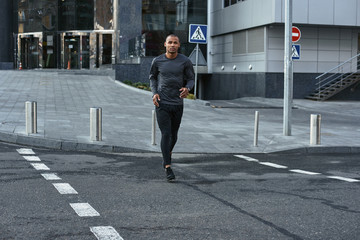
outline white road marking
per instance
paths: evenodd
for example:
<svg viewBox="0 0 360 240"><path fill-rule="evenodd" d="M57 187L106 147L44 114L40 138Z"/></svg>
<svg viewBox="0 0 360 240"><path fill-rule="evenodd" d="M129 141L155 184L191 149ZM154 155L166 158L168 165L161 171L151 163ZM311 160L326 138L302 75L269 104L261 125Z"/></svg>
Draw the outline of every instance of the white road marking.
<svg viewBox="0 0 360 240"><path fill-rule="evenodd" d="M61 180L61 178L56 175L58 174L52 173L42 173L44 174L40 174L47 180Z"/></svg>
<svg viewBox="0 0 360 240"><path fill-rule="evenodd" d="M241 158L247 161L254 162L259 162L259 160L249 157L242 155L233 155L236 157Z"/></svg>
<svg viewBox="0 0 360 240"><path fill-rule="evenodd" d="M293 170L289 170L289 171L302 174L313 175L318 175L322 173L319 173L307 171L302 170L298 169L291 169Z"/></svg>
<svg viewBox="0 0 360 240"><path fill-rule="evenodd" d="M73 188L72 188L70 184L66 183L53 183L54 187L57 189L60 194L78 194L78 192Z"/></svg>
<svg viewBox="0 0 360 240"><path fill-rule="evenodd" d="M288 167L286 166L280 165L268 162L259 162L259 164L260 164L276 168L282 169L286 169Z"/></svg>
<svg viewBox="0 0 360 240"><path fill-rule="evenodd" d="M340 180L350 182L360 182L360 180L349 178L342 177L338 176L328 176L328 178Z"/></svg>
<svg viewBox="0 0 360 240"><path fill-rule="evenodd" d="M23 156L24 159L28 161L41 161L39 157L35 156Z"/></svg>
<svg viewBox="0 0 360 240"><path fill-rule="evenodd" d="M90 227L91 232L95 235L98 240L123 240L123 239L119 234L113 227L109 226L99 226L95 227Z"/></svg>
<svg viewBox="0 0 360 240"><path fill-rule="evenodd" d="M45 164L41 163L29 163L37 170L50 170L50 168L48 168Z"/></svg>
<svg viewBox="0 0 360 240"><path fill-rule="evenodd" d="M74 210L80 217L89 217L100 216L100 214L88 203L70 203L70 205Z"/></svg>
<svg viewBox="0 0 360 240"><path fill-rule="evenodd" d="M22 148L16 150L19 152L17 153L27 155L31 155L35 154L32 149Z"/></svg>

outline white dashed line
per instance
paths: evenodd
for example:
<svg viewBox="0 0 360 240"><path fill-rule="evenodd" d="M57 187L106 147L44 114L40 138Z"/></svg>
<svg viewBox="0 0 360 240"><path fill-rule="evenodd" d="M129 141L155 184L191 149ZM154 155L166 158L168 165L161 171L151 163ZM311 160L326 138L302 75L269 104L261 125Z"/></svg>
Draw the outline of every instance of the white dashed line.
<svg viewBox="0 0 360 240"><path fill-rule="evenodd" d="M57 189L60 194L78 194L78 192L73 188L72 188L70 184L66 183L53 183L54 187Z"/></svg>
<svg viewBox="0 0 360 240"><path fill-rule="evenodd" d="M22 155L31 155L35 154L32 149L22 148L18 149L17 148L18 153Z"/></svg>
<svg viewBox="0 0 360 240"><path fill-rule="evenodd" d="M259 160L249 157L242 155L233 155L236 157L241 158L247 161L254 162L259 162Z"/></svg>
<svg viewBox="0 0 360 240"><path fill-rule="evenodd" d="M90 227L91 232L95 235L98 240L123 240L123 239L119 234L113 227L109 226L99 226L95 227Z"/></svg>
<svg viewBox="0 0 360 240"><path fill-rule="evenodd" d="M268 162L260 162L259 160L243 155L233 155L236 157L241 158L248 161L252 162L256 162L260 164L276 168L282 169L286 169L289 167L282 165L276 164ZM343 177L337 176L327 176L327 178L340 180L350 182L360 182L360 180L356 179ZM323 173L320 173L308 171L297 169L291 169L290 172L293 172L301 174L314 175L320 175Z"/></svg>
<svg viewBox="0 0 360 240"><path fill-rule="evenodd" d="M47 180L61 180L61 178L56 175L58 174L52 173L42 173L44 174L40 174Z"/></svg>
<svg viewBox="0 0 360 240"><path fill-rule="evenodd" d="M259 162L259 164L260 164L276 168L282 169L286 169L288 167L286 166L281 165L268 162Z"/></svg>
<svg viewBox="0 0 360 240"><path fill-rule="evenodd" d="M74 210L80 217L89 217L100 216L100 214L88 203L70 203L70 205Z"/></svg>
<svg viewBox="0 0 360 240"><path fill-rule="evenodd" d="M293 170L289 170L289 171L302 174L313 175L319 175L322 173L319 173L307 171L302 170L298 169L291 169Z"/></svg>
<svg viewBox="0 0 360 240"><path fill-rule="evenodd" d="M337 176L328 176L327 178L340 180L348 182L360 182L360 180L349 178Z"/></svg>
<svg viewBox="0 0 360 240"><path fill-rule="evenodd" d="M45 164L41 163L29 163L37 170L50 170L50 168L48 168Z"/></svg>
<svg viewBox="0 0 360 240"><path fill-rule="evenodd" d="M35 156L23 156L24 159L28 161L41 161L39 157Z"/></svg>

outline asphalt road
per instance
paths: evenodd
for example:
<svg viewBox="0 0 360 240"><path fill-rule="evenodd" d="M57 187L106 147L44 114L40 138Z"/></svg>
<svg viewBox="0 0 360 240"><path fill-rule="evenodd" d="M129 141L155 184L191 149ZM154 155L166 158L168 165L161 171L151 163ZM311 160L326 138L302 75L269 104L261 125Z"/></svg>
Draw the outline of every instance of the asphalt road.
<svg viewBox="0 0 360 240"><path fill-rule="evenodd" d="M111 154L76 152L67 152L32 148L34 154L23 153L16 151L25 147L0 143L0 239L60 239L64 240L103 239L235 239L357 239L360 234L360 169L359 154L320 154L316 155L290 154L249 154L245 155L213 154L175 154L173 167L177 180L173 183L168 183L165 179L165 173L161 166L160 154L139 153Z"/></svg>

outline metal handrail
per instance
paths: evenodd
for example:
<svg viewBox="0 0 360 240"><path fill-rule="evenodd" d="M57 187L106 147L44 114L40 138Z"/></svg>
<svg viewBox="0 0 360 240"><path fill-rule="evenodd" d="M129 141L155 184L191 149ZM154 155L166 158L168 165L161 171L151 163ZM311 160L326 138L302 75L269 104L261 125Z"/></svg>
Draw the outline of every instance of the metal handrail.
<svg viewBox="0 0 360 240"><path fill-rule="evenodd" d="M315 78L316 79L320 78L325 75L338 68L346 64L346 63L351 61L355 58L360 56L360 53L354 56L342 63L326 72L322 74Z"/></svg>
<svg viewBox="0 0 360 240"><path fill-rule="evenodd" d="M360 71L358 70L360 66L359 57L360 56L360 53L350 58L337 66L318 76L315 79L318 80L318 83L315 84L318 85L317 90L318 98L320 101L321 95L325 91L337 84L339 79L341 79L341 81L344 79L344 76L346 75L346 77L345 78L347 78ZM356 62L356 69L357 69L357 71L353 71L351 69L353 65L353 63L352 62L355 58L357 62ZM344 66L345 66L345 64L351 64L349 65L349 71L346 71L344 72ZM330 74L333 71L337 69L338 70L332 73L332 74ZM325 75L326 77L324 79L320 79L325 76ZM326 76L326 75L330 74L329 76ZM330 84L330 86L326 86ZM322 90L322 88L325 88Z"/></svg>

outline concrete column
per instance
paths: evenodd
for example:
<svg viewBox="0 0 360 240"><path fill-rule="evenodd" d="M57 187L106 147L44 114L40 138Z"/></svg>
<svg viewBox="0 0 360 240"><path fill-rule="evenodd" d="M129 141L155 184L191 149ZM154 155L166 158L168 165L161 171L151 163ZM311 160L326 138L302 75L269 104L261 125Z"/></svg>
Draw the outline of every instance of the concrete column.
<svg viewBox="0 0 360 240"><path fill-rule="evenodd" d="M95 108L90 108L90 140L93 141L102 141L102 110L101 108L93 107Z"/></svg>
<svg viewBox="0 0 360 240"><path fill-rule="evenodd" d="M321 132L320 128L321 124L321 115L319 114L311 114L310 127L310 145L320 145L321 141Z"/></svg>
<svg viewBox="0 0 360 240"><path fill-rule="evenodd" d="M25 101L25 106L26 124L26 134L37 133L37 103L33 101L34 102L27 101L26 103Z"/></svg>
<svg viewBox="0 0 360 240"><path fill-rule="evenodd" d="M258 145L258 137L259 121L259 112L257 111L256 110L255 115L254 131L254 146L257 147Z"/></svg>

